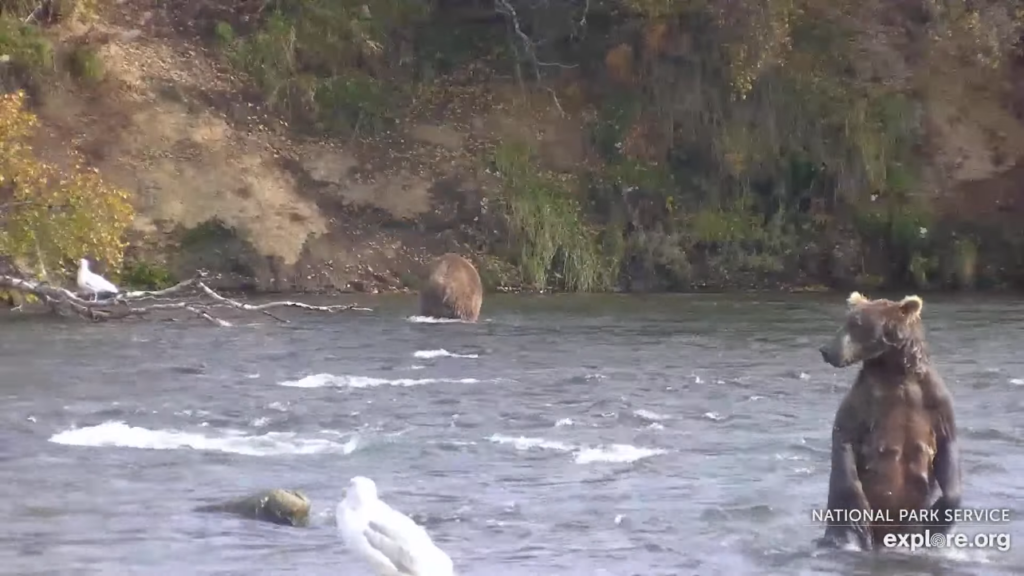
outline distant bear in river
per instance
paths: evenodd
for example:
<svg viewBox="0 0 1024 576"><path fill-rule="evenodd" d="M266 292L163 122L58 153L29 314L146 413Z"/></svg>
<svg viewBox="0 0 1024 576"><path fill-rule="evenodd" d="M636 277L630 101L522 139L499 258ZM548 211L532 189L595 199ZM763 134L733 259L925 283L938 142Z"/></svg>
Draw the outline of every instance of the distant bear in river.
<svg viewBox="0 0 1024 576"><path fill-rule="evenodd" d="M871 300L854 291L849 297L847 319L831 341L819 349L824 361L837 368L863 363L856 380L837 410L832 431L831 468L827 506L830 512L824 537L817 542L823 546L844 546L853 535L862 549L871 549L881 545L886 534L923 533L926 527L933 533L946 533L953 525L952 516L961 505L961 477L957 433L951 395L930 362L921 319L923 301L915 295L896 302L884 299ZM857 510L853 517L869 511L868 518L849 517L848 510ZM910 520L899 511L912 511L918 519ZM942 493L932 502L937 487Z"/></svg>
<svg viewBox="0 0 1024 576"><path fill-rule="evenodd" d="M470 261L456 254L448 253L433 261L428 268L425 280L420 291L419 307L421 315L439 318L459 319L470 322L477 322L482 304L483 292L481 279L476 269Z"/></svg>

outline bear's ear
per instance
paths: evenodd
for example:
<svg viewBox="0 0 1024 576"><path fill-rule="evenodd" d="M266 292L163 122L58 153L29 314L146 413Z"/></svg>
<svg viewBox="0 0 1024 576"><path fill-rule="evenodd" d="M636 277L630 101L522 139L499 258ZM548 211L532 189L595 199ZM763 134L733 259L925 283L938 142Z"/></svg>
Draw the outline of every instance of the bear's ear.
<svg viewBox="0 0 1024 576"><path fill-rule="evenodd" d="M850 294L846 302L851 306L856 306L860 304L865 303L870 300L864 296L859 292L854 291Z"/></svg>
<svg viewBox="0 0 1024 576"><path fill-rule="evenodd" d="M909 319L915 319L919 317L923 306L923 302L921 298L915 295L916 296L907 296L899 303L899 307L902 314Z"/></svg>

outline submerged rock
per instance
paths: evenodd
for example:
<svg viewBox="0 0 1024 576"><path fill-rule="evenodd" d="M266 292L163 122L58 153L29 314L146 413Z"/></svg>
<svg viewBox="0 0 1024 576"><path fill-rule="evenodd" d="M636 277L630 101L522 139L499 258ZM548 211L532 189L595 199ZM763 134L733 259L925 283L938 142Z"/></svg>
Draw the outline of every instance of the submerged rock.
<svg viewBox="0 0 1024 576"><path fill-rule="evenodd" d="M250 496L222 503L200 506L195 510L201 512L225 512L239 515L246 518L282 525L299 526L303 527L308 526L311 503L305 495L298 491L279 489L273 489L260 492Z"/></svg>

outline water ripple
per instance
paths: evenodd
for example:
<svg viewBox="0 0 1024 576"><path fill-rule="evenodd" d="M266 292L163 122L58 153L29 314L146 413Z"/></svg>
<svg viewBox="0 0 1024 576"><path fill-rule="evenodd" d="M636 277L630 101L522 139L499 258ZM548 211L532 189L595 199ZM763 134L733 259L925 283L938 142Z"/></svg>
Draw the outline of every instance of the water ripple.
<svg viewBox="0 0 1024 576"><path fill-rule="evenodd" d="M1022 553L972 550L949 554L860 554L819 551L811 544L823 529L809 519L827 498L831 419L855 372L825 366L814 345L833 331L843 311L842 298L793 297L491 298L485 305L483 323L436 322L409 315L412 302L381 298L373 315L300 316L290 325L263 324L226 330L161 324L11 323L0 334L0 454L1 574L41 574L40 563L56 572L203 574L210 573L346 573L352 560L329 525L347 477L360 473L377 479L383 498L423 523L455 560L462 576L905 574L1011 574L1024 572ZM969 506L1017 509L1024 460L1012 457L1024 439L1019 420L1024 364L1015 335L1024 327L1019 304L989 301L934 301L926 310L936 363L955 396ZM189 512L195 505L270 487L301 489L314 501L313 529L295 530ZM1005 528L1019 540L1022 528L1014 522Z"/></svg>

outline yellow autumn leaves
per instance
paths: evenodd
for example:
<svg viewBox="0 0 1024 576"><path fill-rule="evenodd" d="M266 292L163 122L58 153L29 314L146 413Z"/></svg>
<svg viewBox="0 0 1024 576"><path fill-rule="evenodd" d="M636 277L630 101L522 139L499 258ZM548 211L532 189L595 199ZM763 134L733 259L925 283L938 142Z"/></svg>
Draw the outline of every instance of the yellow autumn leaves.
<svg viewBox="0 0 1024 576"><path fill-rule="evenodd" d="M76 268L78 259L87 256L104 262L113 270L120 268L126 243L125 234L134 217L134 211L126 191L105 183L96 171L78 164L68 173L40 160L27 141L37 127L37 118L25 108L25 95L21 91L0 96L0 254L34 265L38 274Z"/></svg>

